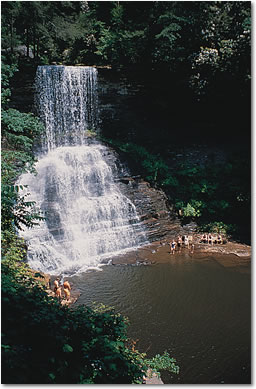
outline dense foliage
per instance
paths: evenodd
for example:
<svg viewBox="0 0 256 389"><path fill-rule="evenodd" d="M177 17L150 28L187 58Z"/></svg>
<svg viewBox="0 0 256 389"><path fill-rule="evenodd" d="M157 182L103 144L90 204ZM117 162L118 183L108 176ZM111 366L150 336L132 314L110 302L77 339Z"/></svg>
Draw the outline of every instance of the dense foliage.
<svg viewBox="0 0 256 389"><path fill-rule="evenodd" d="M126 326L125 320L120 315L113 312L99 313L87 307L81 306L74 310L64 307L54 298L49 298L43 287L38 286L34 279L25 272L14 270L3 262L2 268L2 382L10 384L71 384L78 383L82 384L99 383L104 384L142 382L143 374L145 367L142 357L138 352L132 351L127 347Z"/></svg>
<svg viewBox="0 0 256 389"><path fill-rule="evenodd" d="M239 1L235 2L153 2L108 1L104 2L90 1L31 2L5 1L2 4L2 47L8 52L14 52L20 44L26 47L26 55L30 55L32 48L34 57L47 61L62 61L71 63L102 64L111 65L118 68L136 65L148 68L164 68L183 75L183 80L191 83L199 95L204 94L206 89L214 89L216 93L219 86L231 79L241 85L250 81L250 2Z"/></svg>
<svg viewBox="0 0 256 389"><path fill-rule="evenodd" d="M14 232L16 228L21 228L25 225L30 227L42 218L34 203L26 200L25 188L19 185L14 184L19 175L26 172L35 172L34 168L35 158L32 149L35 140L43 130L43 126L39 119L32 114L22 113L17 110L8 107L11 93L9 85L10 77L12 77L17 70L16 64L9 65L3 61L2 72L2 85L1 136L2 153L1 154L1 204L2 226L2 234L4 235L6 230Z"/></svg>

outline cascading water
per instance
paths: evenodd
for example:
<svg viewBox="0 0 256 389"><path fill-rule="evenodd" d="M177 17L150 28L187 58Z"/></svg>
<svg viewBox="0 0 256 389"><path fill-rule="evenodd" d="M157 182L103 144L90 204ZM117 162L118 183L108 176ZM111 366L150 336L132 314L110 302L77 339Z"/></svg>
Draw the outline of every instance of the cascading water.
<svg viewBox="0 0 256 389"><path fill-rule="evenodd" d="M43 150L48 151L60 146L69 145L80 145L86 143L86 130L93 130L97 128L98 114L97 89L97 69L90 67L58 66L39 66L37 70L35 83L36 89L36 106L38 113L45 125L46 133L42 140Z"/></svg>
<svg viewBox="0 0 256 389"><path fill-rule="evenodd" d="M47 128L42 141L42 149L44 153L40 157L36 166L37 176L26 174L21 177L20 184L29 186L29 200L34 200L46 216L46 220L32 229L25 229L22 234L28 244L28 262L32 268L53 274L65 273L71 275L95 267L99 267L103 260L125 252L147 243L145 233L136 212L135 207L131 201L121 193L114 179L114 173L104 157L109 149L98 143L89 143L86 134L86 130L95 130L97 126L97 70L93 67L38 66L36 78L36 94L38 111Z"/></svg>

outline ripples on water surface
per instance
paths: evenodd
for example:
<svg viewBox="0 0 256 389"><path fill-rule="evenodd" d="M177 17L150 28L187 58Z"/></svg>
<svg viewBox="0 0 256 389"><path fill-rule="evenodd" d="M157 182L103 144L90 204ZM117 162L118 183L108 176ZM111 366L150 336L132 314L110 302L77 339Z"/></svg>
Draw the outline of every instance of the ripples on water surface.
<svg viewBox="0 0 256 389"><path fill-rule="evenodd" d="M73 285L82 292L78 303L90 304L95 301L115 307L117 311L129 317L130 322L129 336L135 339L139 339L137 346L140 351L146 352L150 357L167 349L176 359L181 370L179 376L172 377L168 374L163 374L164 383L197 384L237 384L250 383L250 311L251 303L250 270L241 272L237 269L227 269L210 259L203 262L191 261L184 258L180 262L150 266L134 266L130 265L112 266L104 266L103 271L87 273L72 278Z"/></svg>

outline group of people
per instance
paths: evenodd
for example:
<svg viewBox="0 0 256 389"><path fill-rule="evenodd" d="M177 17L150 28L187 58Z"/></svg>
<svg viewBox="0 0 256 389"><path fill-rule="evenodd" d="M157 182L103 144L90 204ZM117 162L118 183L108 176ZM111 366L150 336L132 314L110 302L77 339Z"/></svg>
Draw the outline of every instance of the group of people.
<svg viewBox="0 0 256 389"><path fill-rule="evenodd" d="M181 236L179 235L176 241L174 238L169 244L170 248L170 254L174 254L177 248L179 253L181 251L181 247L186 247L191 250L192 254L194 250L193 237L192 235L187 235ZM201 236L200 243L205 243L212 244L210 245L217 244L223 244L223 238L220 234L214 235L210 233L205 233Z"/></svg>
<svg viewBox="0 0 256 389"><path fill-rule="evenodd" d="M63 286L63 290L66 300L70 300L70 294L71 288L70 283L66 280L65 282L63 278L60 281L60 278L56 278L54 282L54 290L55 296L61 300L62 296L62 288Z"/></svg>
<svg viewBox="0 0 256 389"><path fill-rule="evenodd" d="M204 233L201 238L201 242L211 244L223 244L223 239L221 235L219 234L213 236L211 233Z"/></svg>
<svg viewBox="0 0 256 389"><path fill-rule="evenodd" d="M182 245L184 247L191 248L192 253L194 249L193 238L193 236L191 235L187 235L181 236L179 235L176 242L174 239L169 243L170 247L170 254L174 254L176 249L177 247L178 249L178 253L179 251L180 253Z"/></svg>

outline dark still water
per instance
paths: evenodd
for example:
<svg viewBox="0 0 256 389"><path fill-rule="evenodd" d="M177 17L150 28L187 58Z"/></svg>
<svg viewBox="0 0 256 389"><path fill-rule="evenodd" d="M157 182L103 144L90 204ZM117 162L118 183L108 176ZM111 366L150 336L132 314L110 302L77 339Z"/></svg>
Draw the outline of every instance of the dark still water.
<svg viewBox="0 0 256 389"><path fill-rule="evenodd" d="M72 278L73 285L80 290L81 296L78 302L89 305L95 301L114 306L116 310L130 318L129 336L135 340L139 339L136 347L142 352L146 352L150 357L165 350L175 357L181 373L177 376L164 373L162 377L164 383L183 384L241 384L250 383L251 338L250 334L251 328L251 298L250 269L226 268L209 258L202 261L193 260L179 257L179 261L166 264L159 264L151 266L134 266L130 265L104 266L102 271L97 271L83 274Z"/></svg>

